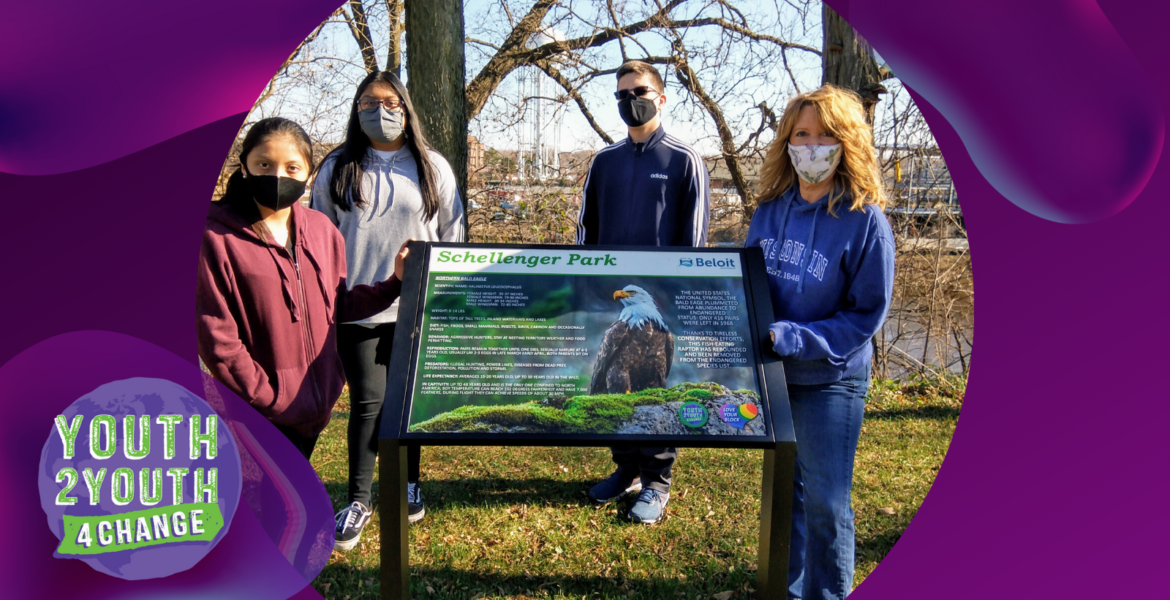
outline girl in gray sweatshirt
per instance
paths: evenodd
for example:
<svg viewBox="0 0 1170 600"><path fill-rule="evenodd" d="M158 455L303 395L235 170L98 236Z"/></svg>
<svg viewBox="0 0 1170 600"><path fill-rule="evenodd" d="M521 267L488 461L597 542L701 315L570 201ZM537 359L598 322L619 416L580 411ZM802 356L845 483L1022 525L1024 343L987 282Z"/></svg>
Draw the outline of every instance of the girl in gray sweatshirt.
<svg viewBox="0 0 1170 600"><path fill-rule="evenodd" d="M345 241L349 286L385 280L393 270L393 259L402 243L409 239L460 242L465 240L463 208L452 169L441 155L429 147L406 90L397 76L388 72L375 72L366 77L357 88L344 142L324 160L314 180L311 205L337 225ZM349 477L348 506L337 514L337 549L345 551L357 546L362 530L372 515L371 490L377 449L379 424L398 305L397 301L389 309L366 319L338 325L337 347L350 389L350 417L348 427ZM418 485L420 452L416 445L408 449L408 489L409 519L413 524L424 516L425 508Z"/></svg>

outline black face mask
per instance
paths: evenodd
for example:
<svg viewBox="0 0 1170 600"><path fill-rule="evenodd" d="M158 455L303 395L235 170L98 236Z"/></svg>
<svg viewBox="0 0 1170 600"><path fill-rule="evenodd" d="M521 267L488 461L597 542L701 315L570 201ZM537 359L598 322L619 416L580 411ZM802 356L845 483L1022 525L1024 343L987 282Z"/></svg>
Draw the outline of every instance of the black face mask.
<svg viewBox="0 0 1170 600"><path fill-rule="evenodd" d="M630 96L618 102L619 115L626 124L631 127L640 127L653 119L657 112L656 104L652 100L644 98Z"/></svg>
<svg viewBox="0 0 1170 600"><path fill-rule="evenodd" d="M249 173L244 179L246 188L258 204L272 210L280 210L290 207L304 195L306 182L287 177L280 177L273 175L253 175Z"/></svg>

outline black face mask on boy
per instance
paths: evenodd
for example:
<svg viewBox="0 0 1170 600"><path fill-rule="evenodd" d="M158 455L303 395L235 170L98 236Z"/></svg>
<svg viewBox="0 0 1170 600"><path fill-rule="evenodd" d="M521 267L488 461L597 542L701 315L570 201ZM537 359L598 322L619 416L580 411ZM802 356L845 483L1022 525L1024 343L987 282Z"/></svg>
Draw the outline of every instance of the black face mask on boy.
<svg viewBox="0 0 1170 600"><path fill-rule="evenodd" d="M657 112L657 106L653 100L652 100L631 95L618 102L619 115L626 124L631 127L640 127L653 119Z"/></svg>
<svg viewBox="0 0 1170 600"><path fill-rule="evenodd" d="M253 175L249 173L245 166L244 171L247 175L244 179L246 188L258 204L272 210L280 210L290 207L304 195L306 182L287 177L281 177L273 175Z"/></svg>

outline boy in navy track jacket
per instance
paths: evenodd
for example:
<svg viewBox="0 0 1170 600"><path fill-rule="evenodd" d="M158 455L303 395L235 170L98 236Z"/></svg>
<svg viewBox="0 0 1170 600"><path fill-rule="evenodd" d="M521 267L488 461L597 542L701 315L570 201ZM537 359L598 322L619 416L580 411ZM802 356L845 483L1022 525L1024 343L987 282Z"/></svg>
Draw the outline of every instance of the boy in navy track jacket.
<svg viewBox="0 0 1170 600"><path fill-rule="evenodd" d="M630 60L617 70L619 113L628 126L629 137L600 151L593 160L587 175L578 226L577 243L622 245L702 247L706 245L710 199L708 174L701 156L696 151L663 130L658 114L666 102L663 81L656 68L645 63ZM610 448L618 469L608 478L591 489L588 496L596 502L607 503L638 492L637 501L629 512L631 521L650 524L659 521L669 498L671 468L677 455L675 448L640 448L629 444Z"/></svg>
<svg viewBox="0 0 1170 600"><path fill-rule="evenodd" d="M586 178L577 238L577 244L591 244L704 247L708 230L709 182L705 166L699 154L659 126L641 143L628 138L603 149L595 156Z"/></svg>

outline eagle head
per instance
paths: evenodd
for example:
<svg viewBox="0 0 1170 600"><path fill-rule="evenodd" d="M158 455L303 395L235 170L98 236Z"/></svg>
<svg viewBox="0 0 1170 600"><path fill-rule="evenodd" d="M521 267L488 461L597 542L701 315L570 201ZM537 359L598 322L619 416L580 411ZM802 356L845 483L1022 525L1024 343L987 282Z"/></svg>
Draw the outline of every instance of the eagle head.
<svg viewBox="0 0 1170 600"><path fill-rule="evenodd" d="M629 285L621 290L615 291L612 297L616 300L620 300L624 308L619 319L626 322L632 327L641 328L645 323L654 322L666 331L666 326L653 298L647 291L637 285Z"/></svg>

